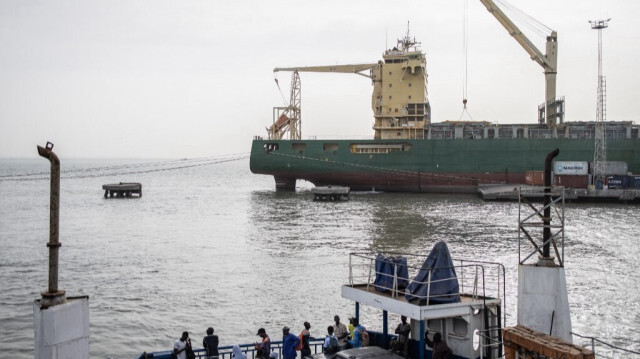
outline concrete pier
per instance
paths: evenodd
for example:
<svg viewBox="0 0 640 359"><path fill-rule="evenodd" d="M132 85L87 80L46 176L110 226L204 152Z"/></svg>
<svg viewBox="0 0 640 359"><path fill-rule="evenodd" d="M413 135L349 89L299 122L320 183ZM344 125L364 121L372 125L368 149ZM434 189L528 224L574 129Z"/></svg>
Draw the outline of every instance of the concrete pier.
<svg viewBox="0 0 640 359"><path fill-rule="evenodd" d="M35 339L34 358L41 359L57 358L84 359L89 357L89 343L90 333L88 296L68 297L65 303L43 308L41 299L34 301L33 306L35 333Z"/></svg>

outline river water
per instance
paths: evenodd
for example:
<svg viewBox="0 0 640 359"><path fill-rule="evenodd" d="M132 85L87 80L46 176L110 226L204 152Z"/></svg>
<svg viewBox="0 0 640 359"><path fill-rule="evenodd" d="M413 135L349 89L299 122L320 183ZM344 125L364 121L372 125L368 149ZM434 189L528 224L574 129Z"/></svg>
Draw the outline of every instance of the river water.
<svg viewBox="0 0 640 359"><path fill-rule="evenodd" d="M486 202L472 196L378 193L353 193L349 202L335 203L313 202L309 184L303 183L295 193L276 193L272 177L250 174L247 159L221 163L207 162L173 171L154 171L162 166L155 160L62 160L63 175L61 190L59 287L70 296L89 295L91 329L91 358L132 358L144 351L169 350L182 331L189 331L197 343L208 326L213 326L223 345L256 341L257 328L264 327L275 340L284 324L299 332L304 321L310 321L312 335L322 336L336 313L345 319L353 313L353 304L340 297L340 287L348 278L349 251L428 253L436 241L446 240L453 257L483 259L504 263L507 271L507 325L515 325L518 203ZM640 208L636 205L570 204L566 205L566 270L574 332L601 337L607 341L640 351L640 273L637 268L640 251ZM49 182L28 176L17 182L0 178L0 358L33 358L34 337L32 304L47 287L47 249L49 218ZM141 199L104 199L101 184L132 180L144 184ZM40 158L24 160L0 160L0 175L49 172L49 162ZM372 329L380 328L380 312L363 309L363 324Z"/></svg>

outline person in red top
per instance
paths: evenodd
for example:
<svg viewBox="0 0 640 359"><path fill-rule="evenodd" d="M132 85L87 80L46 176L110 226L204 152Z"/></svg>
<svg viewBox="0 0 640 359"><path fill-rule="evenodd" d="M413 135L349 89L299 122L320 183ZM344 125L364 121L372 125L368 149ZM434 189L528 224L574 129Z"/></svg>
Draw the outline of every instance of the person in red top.
<svg viewBox="0 0 640 359"><path fill-rule="evenodd" d="M300 337L302 346L301 351L301 357L303 358L312 356L311 355L311 351L309 343L310 335L309 329L311 327L309 322L304 322L304 325L305 329L301 332Z"/></svg>

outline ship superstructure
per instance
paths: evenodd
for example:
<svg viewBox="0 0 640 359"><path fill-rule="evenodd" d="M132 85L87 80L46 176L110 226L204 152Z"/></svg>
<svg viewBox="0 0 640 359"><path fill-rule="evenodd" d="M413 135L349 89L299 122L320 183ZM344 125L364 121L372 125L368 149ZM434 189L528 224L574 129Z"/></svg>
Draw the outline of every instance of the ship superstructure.
<svg viewBox="0 0 640 359"><path fill-rule="evenodd" d="M374 126L374 139L424 139L431 120L430 106L427 95L427 81L426 56L418 47L420 43L411 38L408 32L406 36L398 41L398 46L384 52L382 61L371 71L373 83L372 107L375 119Z"/></svg>

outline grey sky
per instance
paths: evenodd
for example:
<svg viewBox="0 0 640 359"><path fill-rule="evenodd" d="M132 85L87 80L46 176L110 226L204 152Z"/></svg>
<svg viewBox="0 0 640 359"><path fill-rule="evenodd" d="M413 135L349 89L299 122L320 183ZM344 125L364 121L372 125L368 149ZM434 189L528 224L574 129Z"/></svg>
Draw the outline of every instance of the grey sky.
<svg viewBox="0 0 640 359"><path fill-rule="evenodd" d="M37 157L35 145L54 141L59 157L194 157L249 152L253 135L266 135L265 128L271 121L272 106L282 106L282 98L274 81L273 67L376 62L384 50L406 33L406 21L427 55L428 87L434 122L459 119L461 113L463 68L462 43L463 0L402 1L232 1L100 0L52 1L0 0L0 157ZM591 0L510 0L512 4L558 32L559 51L558 96L566 96L566 121L595 120L597 73L597 35L587 20L611 17L610 27L604 31L604 73L607 78L607 120L638 122L636 105L640 71L637 61L640 44L640 31L636 17L640 12L640 2L628 0L599 1ZM545 96L542 71L477 0L469 0L468 109L474 120L508 123L535 123L537 108ZM303 136L372 138L371 85L367 78L348 74L301 74ZM284 94L288 98L290 73L277 74ZM541 50L544 39L524 29Z"/></svg>

